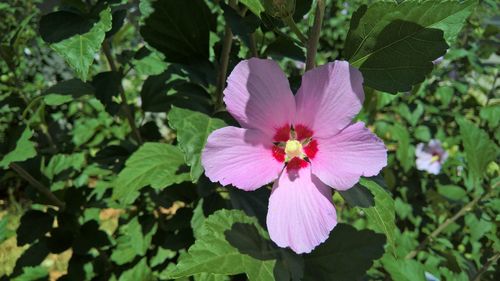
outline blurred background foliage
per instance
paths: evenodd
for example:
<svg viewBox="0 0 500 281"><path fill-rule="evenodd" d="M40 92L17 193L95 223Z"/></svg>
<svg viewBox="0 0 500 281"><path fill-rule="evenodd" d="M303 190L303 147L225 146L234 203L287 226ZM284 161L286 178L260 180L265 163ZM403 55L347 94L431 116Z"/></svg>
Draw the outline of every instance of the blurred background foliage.
<svg viewBox="0 0 500 281"><path fill-rule="evenodd" d="M241 218L252 227L242 230L249 233L265 232L257 221L264 217L268 188L247 194L210 183L196 164L196 154L185 156L190 167L184 165L183 153L190 144L178 143L177 135L198 142L200 136L184 131L180 120L191 118L200 122L218 120L214 128L235 123L226 112L217 108L217 94L221 86L217 76L226 27L230 26L235 37L230 48L227 74L240 60L256 55L278 60L294 89L298 88L304 67L305 49L279 20L265 15L258 17L241 5L235 9L223 1L150 1L11 0L0 3L0 144L0 276L5 280L151 280L170 278L176 274L171 270L197 238L212 234L210 229L198 229L207 216L221 209L239 209L258 219ZM453 44L425 81L413 87L411 91L391 94L366 87L365 105L359 117L384 140L389 150L389 164L377 180L391 195L378 194L362 183L349 194L335 193L334 198L340 222L354 226L358 231L344 224L334 232L337 239L378 240L374 233L360 231L370 226L369 211L359 208L380 196L390 201L397 231L390 237L383 256L377 247L353 245L358 254L329 243L337 257L322 264L333 268L332 275L320 275L321 268L305 258L305 272L298 273L301 261L289 251L281 251L276 263L283 262L284 273L273 273L283 280L305 275L308 280L480 280L500 280L498 261L500 250L499 230L500 220L498 145L500 140L499 37L500 20L498 1L479 1ZM318 65L342 58L350 20L355 10L371 1L328 1L317 56ZM427 143L438 138L449 155L438 176L416 169L415 148L420 143ZM303 33L312 25L314 11L310 1L297 0L294 18ZM192 38L178 40L174 25L163 26L158 23L170 16L192 32L178 31ZM245 275L224 276L203 273L193 274L195 280L243 280ZM72 65L76 50L91 54ZM161 174L166 171L163 178L143 178L140 173ZM237 221L244 213L233 212L226 216ZM39 185L48 189L55 198L41 194ZM79 50L72 40L79 36L84 45ZM16 161L7 161L12 150ZM153 166L144 167L143 161L151 161ZM182 13L195 9L195 16ZM261 246L264 241L250 241Z"/></svg>

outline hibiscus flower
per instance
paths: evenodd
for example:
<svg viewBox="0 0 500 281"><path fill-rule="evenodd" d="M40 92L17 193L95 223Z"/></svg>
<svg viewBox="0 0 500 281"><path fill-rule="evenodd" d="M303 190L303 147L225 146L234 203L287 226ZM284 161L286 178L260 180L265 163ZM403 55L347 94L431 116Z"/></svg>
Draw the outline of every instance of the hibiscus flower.
<svg viewBox="0 0 500 281"><path fill-rule="evenodd" d="M240 124L241 128L229 126L212 132L202 153L202 163L208 178L225 186L232 185L243 190L251 191L274 181L268 207L267 224L270 237L279 247L289 247L297 253L307 253L326 240L337 223L336 213L332 200L332 188L339 190L349 189L358 182L361 176L376 176L387 163L387 153L384 143L366 128L363 122L351 122L360 110L364 101L363 80L361 73L344 61L336 61L316 68L305 73L300 88L295 96L290 89L287 78L275 61L255 58L238 63L228 78L227 87L224 91L224 100L228 111Z"/></svg>

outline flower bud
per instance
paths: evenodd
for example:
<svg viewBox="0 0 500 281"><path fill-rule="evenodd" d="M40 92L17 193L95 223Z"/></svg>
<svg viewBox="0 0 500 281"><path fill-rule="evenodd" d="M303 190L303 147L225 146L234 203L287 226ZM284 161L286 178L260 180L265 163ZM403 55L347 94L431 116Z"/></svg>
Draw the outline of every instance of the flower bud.
<svg viewBox="0 0 500 281"><path fill-rule="evenodd" d="M264 6L266 13L274 17L280 18L284 18L292 16L294 14L296 1L294 0L264 0Z"/></svg>

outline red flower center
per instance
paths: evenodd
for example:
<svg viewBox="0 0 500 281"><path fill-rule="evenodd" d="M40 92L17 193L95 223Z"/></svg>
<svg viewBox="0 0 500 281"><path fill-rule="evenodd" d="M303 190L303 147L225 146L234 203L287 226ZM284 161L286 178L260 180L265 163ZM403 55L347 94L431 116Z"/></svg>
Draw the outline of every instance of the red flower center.
<svg viewBox="0 0 500 281"><path fill-rule="evenodd" d="M286 125L277 129L273 139L273 143L272 154L275 159L280 162L285 163L287 170L299 169L305 167L309 164L309 160L314 158L318 151L318 146L317 141L313 139L313 131L304 125L299 124L294 126Z"/></svg>

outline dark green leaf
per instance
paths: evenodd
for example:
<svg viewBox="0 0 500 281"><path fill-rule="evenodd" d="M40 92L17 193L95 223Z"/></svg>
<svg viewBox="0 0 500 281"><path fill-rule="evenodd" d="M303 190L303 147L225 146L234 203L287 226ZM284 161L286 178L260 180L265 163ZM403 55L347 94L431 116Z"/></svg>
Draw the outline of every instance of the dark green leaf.
<svg viewBox="0 0 500 281"><path fill-rule="evenodd" d="M359 231L347 224L338 224L330 234L330 237L310 254L305 256L305 276L304 280L328 280L343 281L360 280L372 265L374 261L382 256L384 252L385 239L383 235L375 233L369 230L363 230Z"/></svg>
<svg viewBox="0 0 500 281"><path fill-rule="evenodd" d="M50 43L55 43L69 38L77 34L84 34L88 32L92 27L95 21L91 19L76 13L68 11L59 11L47 14L41 17L40 22L39 30L42 38L45 42Z"/></svg>
<svg viewBox="0 0 500 281"><path fill-rule="evenodd" d="M113 71L109 71L107 72L102 72L93 77L92 84L95 89L95 95L98 100L103 104L107 112L114 116L120 109L120 105L113 100L113 97L119 96L122 79L122 75L120 73Z"/></svg>
<svg viewBox="0 0 500 281"><path fill-rule="evenodd" d="M354 207L355 206L365 208L373 207L375 203L373 194L364 186L358 183L350 189L342 191L338 191L340 194L349 205Z"/></svg>
<svg viewBox="0 0 500 281"><path fill-rule="evenodd" d="M362 6L354 13L345 45L345 56L351 64L360 69L363 74L365 84L375 89L392 93L411 90L411 86L423 81L425 77L433 68L432 61L445 54L448 47L446 41L452 42L462 27L463 23L470 13L477 2L473 0L466 1L462 3L458 1L418 1L405 1L399 4L392 2L376 2L368 7Z"/></svg>
<svg viewBox="0 0 500 281"><path fill-rule="evenodd" d="M56 106L66 103L85 95L94 95L94 88L89 84L84 82L79 79L71 79L64 81L60 82L46 90L44 93L44 101L47 105Z"/></svg>
<svg viewBox="0 0 500 281"><path fill-rule="evenodd" d="M17 230L17 244L20 246L34 242L37 239L44 236L52 227L52 224L54 219L52 215L41 211L35 210L30 210L25 213L21 218L20 225Z"/></svg>
<svg viewBox="0 0 500 281"><path fill-rule="evenodd" d="M153 47L165 55L165 60L169 62L185 64L190 64L208 60L209 56L209 33L213 23L213 16L203 0L181 1L167 0L155 1L153 5L154 12L145 19L145 23L141 28L140 32L144 39Z"/></svg>

